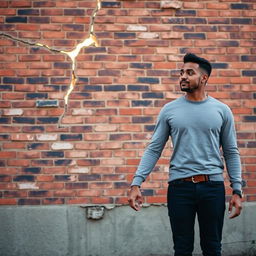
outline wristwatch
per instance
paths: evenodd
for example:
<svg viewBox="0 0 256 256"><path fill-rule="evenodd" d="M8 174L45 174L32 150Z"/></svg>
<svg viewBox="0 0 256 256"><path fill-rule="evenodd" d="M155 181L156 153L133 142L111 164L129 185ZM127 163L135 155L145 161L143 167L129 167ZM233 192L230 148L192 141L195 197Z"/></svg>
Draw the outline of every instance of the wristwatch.
<svg viewBox="0 0 256 256"><path fill-rule="evenodd" d="M240 190L233 190L233 194L232 192L233 196L235 194L239 196L241 198L243 198L243 192Z"/></svg>

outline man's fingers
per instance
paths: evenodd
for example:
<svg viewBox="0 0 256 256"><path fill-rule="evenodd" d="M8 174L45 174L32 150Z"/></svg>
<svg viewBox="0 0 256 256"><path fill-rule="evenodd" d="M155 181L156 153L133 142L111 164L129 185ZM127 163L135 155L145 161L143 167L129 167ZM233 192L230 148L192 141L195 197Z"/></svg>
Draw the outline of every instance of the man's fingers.
<svg viewBox="0 0 256 256"><path fill-rule="evenodd" d="M232 214L229 217L231 219L236 217L240 215L242 208L242 206L240 198L237 200L238 199L234 200L232 198L229 204L229 214ZM232 211L233 207L236 209L233 211L233 214Z"/></svg>
<svg viewBox="0 0 256 256"><path fill-rule="evenodd" d="M137 211L139 211L141 207L142 203L142 197L139 189L134 189L136 190L132 190L130 191L130 195L128 199L128 200L130 207Z"/></svg>
<svg viewBox="0 0 256 256"><path fill-rule="evenodd" d="M129 199L128 200L130 207L137 211L139 210L139 206L138 205L134 199L131 198Z"/></svg>
<svg viewBox="0 0 256 256"><path fill-rule="evenodd" d="M234 212L229 216L230 219L234 218L240 215L241 210L238 208L236 208Z"/></svg>
<svg viewBox="0 0 256 256"><path fill-rule="evenodd" d="M230 201L229 204L229 208L228 209L229 213L231 213L233 205L233 201Z"/></svg>

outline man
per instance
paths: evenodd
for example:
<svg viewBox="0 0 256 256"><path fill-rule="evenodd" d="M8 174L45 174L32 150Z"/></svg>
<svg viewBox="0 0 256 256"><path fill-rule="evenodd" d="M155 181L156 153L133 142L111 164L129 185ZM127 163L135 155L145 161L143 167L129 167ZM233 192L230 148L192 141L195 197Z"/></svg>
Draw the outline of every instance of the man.
<svg viewBox="0 0 256 256"><path fill-rule="evenodd" d="M220 148L222 149L233 192L229 205L230 219L239 216L242 208L241 173L241 168L239 152L237 147L233 116L228 106L207 95L205 88L212 69L210 62L193 54L189 53L184 56L184 63L180 73L179 81L181 90L185 95L165 105L160 112L156 126L150 143L144 153L133 180L128 201L131 207L137 211L141 209L142 197L140 190L140 186L152 170L160 156L170 135L173 143L173 153L171 158L169 171L168 204L168 210L173 236L175 256L192 256L194 241L194 228L195 216L197 215L199 224L201 248L204 256L221 256L221 243L225 206L225 192L223 175L224 165L222 159Z"/></svg>

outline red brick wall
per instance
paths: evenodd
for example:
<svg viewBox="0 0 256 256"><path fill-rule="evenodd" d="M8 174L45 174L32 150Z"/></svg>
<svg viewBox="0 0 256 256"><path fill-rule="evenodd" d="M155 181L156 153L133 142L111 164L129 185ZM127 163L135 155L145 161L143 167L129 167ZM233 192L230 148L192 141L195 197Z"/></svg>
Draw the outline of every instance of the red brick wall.
<svg viewBox="0 0 256 256"><path fill-rule="evenodd" d="M63 99L69 86L71 73L71 63L67 56L53 53L45 49L28 45L0 36L1 93L0 164L0 204L36 205L41 204L126 203L127 189L152 132L158 112L163 105L181 95L177 81L179 70L184 52L193 52L213 61L214 70L207 87L210 95L228 104L234 112L243 169L243 176L247 184L245 190L247 201L256 201L256 161L255 122L256 42L256 5L255 1L245 0L194 1L183 0L181 9L168 8L161 1L123 0L111 2L102 2L102 7L95 19L95 31L100 44L98 48L92 47L82 50L77 60L77 84L70 97L67 112L62 121L63 128L58 128L58 122L63 112L64 104ZM17 38L44 43L59 49L71 49L87 36L91 15L96 4L94 0L54 1L22 1L0 1L0 30ZM154 171L143 186L146 203L161 203L165 201L168 172L168 165L171 145L169 142ZM50 103L49 107L41 107L45 103Z"/></svg>

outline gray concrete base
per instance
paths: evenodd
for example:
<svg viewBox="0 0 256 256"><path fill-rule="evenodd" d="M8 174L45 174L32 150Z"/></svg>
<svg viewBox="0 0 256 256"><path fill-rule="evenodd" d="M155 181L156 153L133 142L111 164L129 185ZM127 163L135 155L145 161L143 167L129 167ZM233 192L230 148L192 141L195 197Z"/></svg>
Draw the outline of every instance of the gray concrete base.
<svg viewBox="0 0 256 256"><path fill-rule="evenodd" d="M73 206L66 205L64 206L4 206L0 207L0 256L131 256L162 256L173 255L172 248L171 234L166 205L143 207L140 212L135 212L127 206L118 206L114 207L106 206L103 217L101 216L102 212L87 214L87 207ZM256 203L245 203L242 215L230 221L226 215L223 236L223 256L252 256L256 255ZM201 255L198 236L198 228L197 226L194 255ZM91 216L93 219L87 219Z"/></svg>

